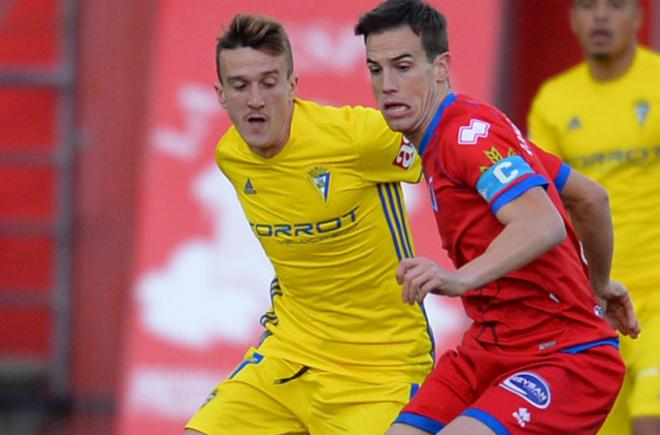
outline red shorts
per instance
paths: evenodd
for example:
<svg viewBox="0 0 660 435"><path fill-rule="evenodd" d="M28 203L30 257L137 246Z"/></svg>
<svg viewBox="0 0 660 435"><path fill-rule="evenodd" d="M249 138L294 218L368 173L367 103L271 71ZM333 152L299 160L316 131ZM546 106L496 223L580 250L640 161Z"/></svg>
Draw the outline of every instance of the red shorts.
<svg viewBox="0 0 660 435"><path fill-rule="evenodd" d="M567 434L595 434L603 423L615 400L623 381L625 366L619 354L616 338L542 355L537 354L529 356L485 348L474 342L459 346L458 350L446 352L412 400L402 411L396 421L434 434L457 417L463 415L478 419L497 434L546 434L560 431Z"/></svg>

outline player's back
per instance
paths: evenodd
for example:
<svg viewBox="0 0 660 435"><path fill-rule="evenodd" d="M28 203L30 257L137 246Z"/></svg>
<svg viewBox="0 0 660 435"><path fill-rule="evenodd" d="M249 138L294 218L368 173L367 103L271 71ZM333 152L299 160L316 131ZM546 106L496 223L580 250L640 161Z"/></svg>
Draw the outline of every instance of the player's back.
<svg viewBox="0 0 660 435"><path fill-rule="evenodd" d="M266 159L252 153L234 128L230 129L217 146L217 162L234 186L251 227L272 263L277 277L270 288L274 308L261 319L271 335L261 345L260 352L286 358L310 366L353 375L417 377L431 367L432 342L427 332L427 322L422 308L401 302L401 288L395 281L395 271L400 259L415 254L400 181L417 182L420 176L420 162L410 145L402 144L401 136L389 130L380 114L373 109L326 107L296 99L290 138L283 150L272 158Z"/></svg>

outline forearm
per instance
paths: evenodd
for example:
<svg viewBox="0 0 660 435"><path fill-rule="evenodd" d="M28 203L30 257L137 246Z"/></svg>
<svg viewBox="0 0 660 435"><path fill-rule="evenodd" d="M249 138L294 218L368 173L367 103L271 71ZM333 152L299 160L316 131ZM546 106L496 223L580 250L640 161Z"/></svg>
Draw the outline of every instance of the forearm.
<svg viewBox="0 0 660 435"><path fill-rule="evenodd" d="M613 232L608 193L602 186L574 171L571 175L562 194L562 198L570 214L574 226L582 243L584 255L588 263L590 279L593 287L597 291L608 285L610 277L613 245Z"/></svg>
<svg viewBox="0 0 660 435"><path fill-rule="evenodd" d="M606 195L598 201L590 203L579 208L571 209L571 217L575 228L582 243L584 255L588 263L590 281L595 290L601 289L609 283L613 248L613 232L608 199Z"/></svg>
<svg viewBox="0 0 660 435"><path fill-rule="evenodd" d="M501 277L533 261L562 242L566 234L563 222L558 215L547 215L539 219L523 219L515 220L506 225L502 232L496 237L483 254L461 267L456 271L468 284L469 289L476 288Z"/></svg>

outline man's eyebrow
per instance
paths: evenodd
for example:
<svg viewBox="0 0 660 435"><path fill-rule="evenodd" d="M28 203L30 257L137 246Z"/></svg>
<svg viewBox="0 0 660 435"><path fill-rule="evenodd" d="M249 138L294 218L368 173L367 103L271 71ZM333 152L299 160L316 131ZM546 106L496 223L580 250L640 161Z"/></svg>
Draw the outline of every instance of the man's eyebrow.
<svg viewBox="0 0 660 435"><path fill-rule="evenodd" d="M277 75L279 74L279 70L275 68L273 69L264 71L260 73L260 77L272 75ZM227 77L227 81L237 80L248 81L247 77L243 76L245 75L240 75L229 76Z"/></svg>
<svg viewBox="0 0 660 435"><path fill-rule="evenodd" d="M408 57L413 57L412 54L408 53L403 53L403 54L396 56L392 58L388 58L387 61L391 63L392 62L396 62L400 60L402 60ZM378 62L372 59L368 58L367 57L367 62L370 63L378 63Z"/></svg>

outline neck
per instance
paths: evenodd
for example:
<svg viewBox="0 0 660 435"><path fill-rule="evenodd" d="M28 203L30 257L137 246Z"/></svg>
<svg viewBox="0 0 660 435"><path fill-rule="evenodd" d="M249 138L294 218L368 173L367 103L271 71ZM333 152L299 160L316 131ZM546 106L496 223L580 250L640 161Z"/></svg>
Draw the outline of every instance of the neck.
<svg viewBox="0 0 660 435"><path fill-rule="evenodd" d="M263 147L254 147L247 145L250 147L251 151L263 158L267 159L273 157L281 151L285 144L285 143L279 143L269 146L265 148Z"/></svg>
<svg viewBox="0 0 660 435"><path fill-rule="evenodd" d="M636 44L625 48L620 54L605 57L591 56L587 58L587 63L592 76L596 81L607 81L616 79L624 75L630 68L634 61L636 50Z"/></svg>
<svg viewBox="0 0 660 435"><path fill-rule="evenodd" d="M429 106L426 108L425 113L421 120L420 126L412 132L405 134L406 138L414 145L417 150L419 150L425 135L429 128L440 106L451 90L448 85L440 88L437 95L429 100Z"/></svg>

